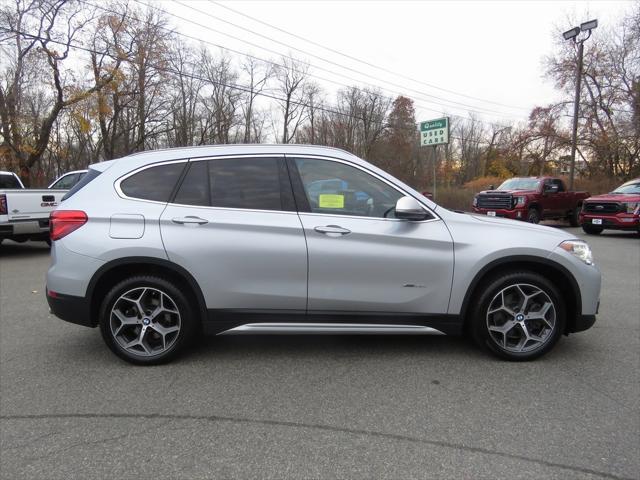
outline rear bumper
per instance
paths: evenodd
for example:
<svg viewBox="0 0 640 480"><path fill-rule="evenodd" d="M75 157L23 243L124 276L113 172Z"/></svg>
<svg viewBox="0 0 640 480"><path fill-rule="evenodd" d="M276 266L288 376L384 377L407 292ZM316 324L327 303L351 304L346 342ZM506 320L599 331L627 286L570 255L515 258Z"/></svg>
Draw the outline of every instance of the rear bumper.
<svg viewBox="0 0 640 480"><path fill-rule="evenodd" d="M489 209L473 207L473 212L479 214L488 215L490 211L496 214L491 216L520 220L526 219L526 210L522 209L514 209L510 210L504 209Z"/></svg>
<svg viewBox="0 0 640 480"><path fill-rule="evenodd" d="M637 230L640 226L640 216L632 214L621 213L614 215L606 215L590 214L580 213L580 225L592 225L597 227L601 227L605 229L626 230ZM593 219L602 220L602 224L598 225L593 223Z"/></svg>
<svg viewBox="0 0 640 480"><path fill-rule="evenodd" d="M49 218L36 220L13 221L0 224L0 237L5 238L24 236L31 236L48 235L49 229Z"/></svg>
<svg viewBox="0 0 640 480"><path fill-rule="evenodd" d="M47 287L46 294L47 301L51 311L55 316L65 321L72 323L89 327L97 327L96 323L92 321L90 313L90 304L86 298L62 294L50 291Z"/></svg>

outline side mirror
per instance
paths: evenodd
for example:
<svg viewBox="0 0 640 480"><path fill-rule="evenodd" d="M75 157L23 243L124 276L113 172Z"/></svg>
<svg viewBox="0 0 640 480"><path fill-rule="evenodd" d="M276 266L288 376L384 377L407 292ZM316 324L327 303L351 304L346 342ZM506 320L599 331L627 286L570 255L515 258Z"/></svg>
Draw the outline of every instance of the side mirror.
<svg viewBox="0 0 640 480"><path fill-rule="evenodd" d="M430 215L428 213L418 201L411 197L405 196L397 201L395 209L395 216L400 219L414 221L419 221L427 219Z"/></svg>
<svg viewBox="0 0 640 480"><path fill-rule="evenodd" d="M496 187L492 184L490 185L489 186L489 190L494 190L495 188Z"/></svg>

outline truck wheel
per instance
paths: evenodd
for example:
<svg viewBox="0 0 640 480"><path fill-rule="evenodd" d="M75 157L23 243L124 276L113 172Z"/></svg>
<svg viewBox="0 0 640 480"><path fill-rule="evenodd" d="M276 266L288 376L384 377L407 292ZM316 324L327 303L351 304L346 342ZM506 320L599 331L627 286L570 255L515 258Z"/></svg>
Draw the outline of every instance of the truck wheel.
<svg viewBox="0 0 640 480"><path fill-rule="evenodd" d="M101 333L105 342L112 351L121 358L131 363L141 365L151 365L167 362L176 356L191 340L197 328L197 317L190 301L178 287L166 279L153 276L135 276L120 282L110 290L100 308L99 321Z"/></svg>
<svg viewBox="0 0 640 480"><path fill-rule="evenodd" d="M579 214L581 209L581 205L579 205L574 209L573 209L569 216L569 222L571 227L576 227L580 226L579 219Z"/></svg>
<svg viewBox="0 0 640 480"><path fill-rule="evenodd" d="M602 227L590 225L588 224L583 224L582 227L583 231L588 234L595 235L602 233L603 229Z"/></svg>
<svg viewBox="0 0 640 480"><path fill-rule="evenodd" d="M544 277L534 272L522 271L503 274L490 280L488 286L482 290L474 305L471 329L474 339L479 346L487 349L499 357L514 361L523 361L535 359L550 350L558 340L564 330L565 320L565 308L561 295L555 286Z"/></svg>
<svg viewBox="0 0 640 480"><path fill-rule="evenodd" d="M527 221L530 223L538 224L540 221L540 214L537 208L530 208L528 212L527 217Z"/></svg>

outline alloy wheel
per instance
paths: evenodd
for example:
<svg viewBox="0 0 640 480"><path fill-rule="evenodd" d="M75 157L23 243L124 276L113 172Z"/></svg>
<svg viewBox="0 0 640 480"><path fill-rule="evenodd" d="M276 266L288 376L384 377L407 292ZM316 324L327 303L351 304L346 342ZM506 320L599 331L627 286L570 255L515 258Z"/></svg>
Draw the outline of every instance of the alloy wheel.
<svg viewBox="0 0 640 480"><path fill-rule="evenodd" d="M111 334L121 348L133 355L146 357L162 354L172 347L178 337L181 327L181 317L175 302L169 295L159 289L147 287L139 287L128 291L120 296L115 302L110 313L110 328Z"/></svg>
<svg viewBox="0 0 640 480"><path fill-rule="evenodd" d="M537 286L519 283L508 286L495 295L489 305L486 317L487 327L491 340L504 351L511 353L528 353L539 349L551 339L556 325L556 308L548 294Z"/></svg>

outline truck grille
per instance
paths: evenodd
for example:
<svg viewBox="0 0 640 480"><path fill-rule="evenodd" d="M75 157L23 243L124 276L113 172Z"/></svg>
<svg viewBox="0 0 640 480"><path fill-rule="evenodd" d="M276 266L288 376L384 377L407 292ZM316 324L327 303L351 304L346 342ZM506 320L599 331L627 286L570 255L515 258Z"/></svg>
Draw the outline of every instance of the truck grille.
<svg viewBox="0 0 640 480"><path fill-rule="evenodd" d="M495 194L480 194L478 197L477 207L485 209L512 209L512 196L509 194L505 195Z"/></svg>
<svg viewBox="0 0 640 480"><path fill-rule="evenodd" d="M615 203L595 202L585 202L583 206L583 211L588 213L601 214L608 214L617 213L621 211L619 203Z"/></svg>

